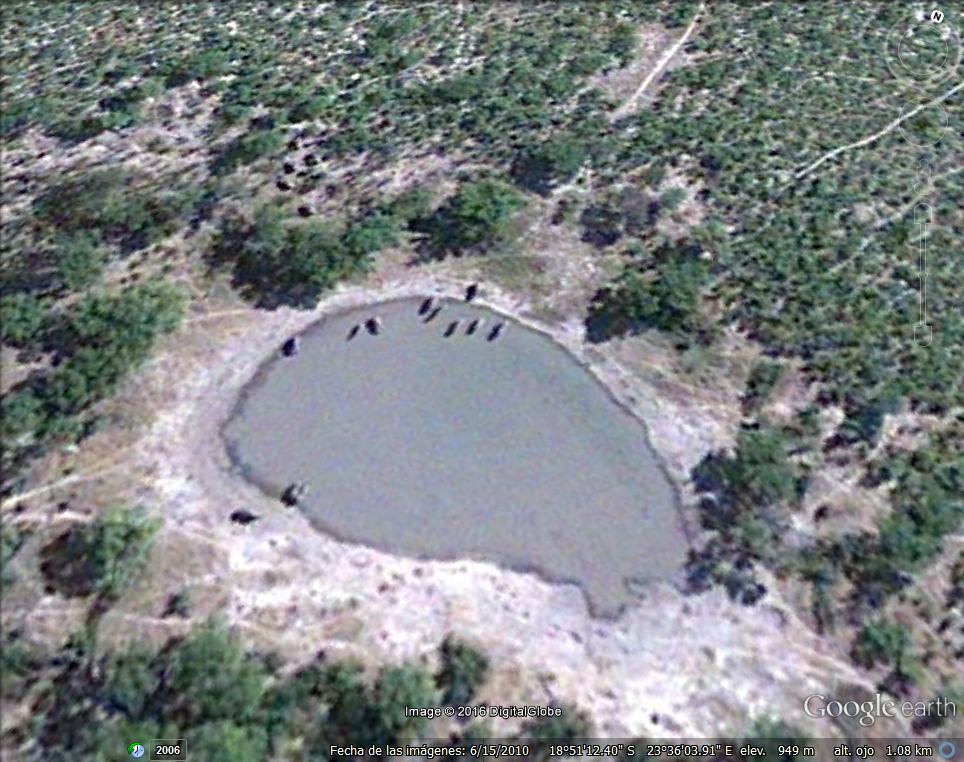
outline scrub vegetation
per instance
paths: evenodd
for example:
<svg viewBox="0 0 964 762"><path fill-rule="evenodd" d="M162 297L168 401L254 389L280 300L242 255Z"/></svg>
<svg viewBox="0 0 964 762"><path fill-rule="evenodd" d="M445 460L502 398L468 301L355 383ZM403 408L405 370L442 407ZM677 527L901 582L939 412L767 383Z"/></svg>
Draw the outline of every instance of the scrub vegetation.
<svg viewBox="0 0 964 762"><path fill-rule="evenodd" d="M23 759L114 759L133 739L182 738L190 751L206 760L255 761L280 758L294 760L355 758L332 753L332 747L387 745L429 737L430 720L406 715L406 707L439 707L442 697L470 700L466 679L474 686L485 679L486 659L460 645L454 653L458 665L452 668L453 646L445 646L444 667L434 676L426 666L412 662L381 668L373 673L355 662L329 660L322 656L286 674L273 654L246 651L237 637L218 621L196 624L189 634L156 650L137 643L107 655L97 654L97 628L90 627L74 635L62 650L51 655L16 640L5 644L7 698L28 697L36 710L22 743ZM575 737L589 730L581 714L565 707L563 717L526 721L521 736L559 740ZM482 728L449 723L453 730L451 744L483 736Z"/></svg>

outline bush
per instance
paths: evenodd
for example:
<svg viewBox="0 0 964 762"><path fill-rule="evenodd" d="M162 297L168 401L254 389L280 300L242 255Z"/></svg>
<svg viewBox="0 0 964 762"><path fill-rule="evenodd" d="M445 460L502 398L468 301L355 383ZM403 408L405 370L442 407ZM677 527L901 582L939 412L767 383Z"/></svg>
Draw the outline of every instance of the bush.
<svg viewBox="0 0 964 762"><path fill-rule="evenodd" d="M513 180L523 188L541 195L548 195L557 184L566 182L574 177L588 157L582 144L570 138L561 137L550 140L526 150L514 164L512 170Z"/></svg>
<svg viewBox="0 0 964 762"><path fill-rule="evenodd" d="M753 365L748 379L747 386L742 399L742 407L745 415L756 413L766 401L782 375L783 367L780 363L766 358L762 358Z"/></svg>
<svg viewBox="0 0 964 762"><path fill-rule="evenodd" d="M196 627L184 639L172 641L158 652L136 645L112 655L97 657L91 630L87 630L54 659L20 658L19 672L25 673L25 684L37 686L36 721L27 731L36 737L25 742L42 747L49 758L62 759L68 753L88 759L110 759L133 738L182 738L204 760L330 759L332 745L396 744L416 738L426 728L426 719L406 716L405 708L437 706L437 692L430 674L411 664L384 667L372 681L357 664L324 662L321 658L291 674L281 671L278 660L244 650L238 639L214 621ZM568 725L545 727L533 724L544 733L568 729ZM2 652L5 663L12 652L6 647Z"/></svg>
<svg viewBox="0 0 964 762"><path fill-rule="evenodd" d="M580 217L580 222L583 228L582 240L598 248L604 248L615 244L623 235L624 216L618 208L605 204L593 204L585 208Z"/></svg>
<svg viewBox="0 0 964 762"><path fill-rule="evenodd" d="M424 188L416 187L398 196L386 205L385 211L402 226L406 226L414 221L427 216L430 208L431 194Z"/></svg>
<svg viewBox="0 0 964 762"><path fill-rule="evenodd" d="M420 226L428 234L429 252L435 256L442 256L448 253L459 255L469 253L484 252L507 242L511 234L511 224L515 215L524 205L524 200L513 188L497 180L486 179L463 184L451 198Z"/></svg>
<svg viewBox="0 0 964 762"><path fill-rule="evenodd" d="M406 707L432 707L438 704L437 693L430 675L421 669L411 665L385 668L379 675L372 689L370 709L370 743L385 744L397 739L414 737L427 722L424 718L406 716Z"/></svg>
<svg viewBox="0 0 964 762"><path fill-rule="evenodd" d="M259 762L265 759L268 745L267 735L263 728L252 725L238 725L229 721L220 721L203 725L192 731L186 739L192 754L208 762Z"/></svg>
<svg viewBox="0 0 964 762"><path fill-rule="evenodd" d="M703 495L700 505L702 527L711 532L701 549L692 551L688 564L690 586L695 590L705 589L712 583L721 584L732 597L748 605L757 602L767 590L756 579L752 563L762 561L772 564L782 560L782 544L790 526L790 509L799 503L807 486L807 470L792 460L793 443L784 432L773 428L741 430L734 453L717 452L709 454L693 469L692 479L697 492Z"/></svg>
<svg viewBox="0 0 964 762"><path fill-rule="evenodd" d="M852 654L855 662L866 668L871 668L879 664L892 668L897 675L905 675L910 664L913 641L912 631L904 624L881 619L864 625L857 635Z"/></svg>
<svg viewBox="0 0 964 762"><path fill-rule="evenodd" d="M928 445L914 452L899 452L877 464L870 474L872 483L894 482L890 492L893 509L882 521L876 535L843 535L834 549L848 578L854 583L856 603L875 609L880 608L888 597L909 584L914 574L940 554L946 536L958 530L964 521L964 457L960 455L961 428L952 426L934 435Z"/></svg>
<svg viewBox="0 0 964 762"><path fill-rule="evenodd" d="M384 248L395 245L398 241L399 235L399 225L397 220L390 216L379 212L374 212L351 225L346 232L343 239L346 249L352 256L362 259Z"/></svg>
<svg viewBox="0 0 964 762"><path fill-rule="evenodd" d="M169 88L178 87L194 81L206 79L222 75L227 72L230 61L230 54L227 50L212 48L188 55L176 61L167 61L160 71L165 86Z"/></svg>
<svg viewBox="0 0 964 762"><path fill-rule="evenodd" d="M0 415L0 431L5 445L4 450L7 454L18 444L17 440L30 434L38 428L43 419L43 406L41 401L31 388L25 388L10 392L2 398L2 415Z"/></svg>
<svg viewBox="0 0 964 762"><path fill-rule="evenodd" d="M484 681L489 665L488 660L484 655L469 645L447 637L440 648L441 666L436 679L443 693L441 702L446 705L465 706L470 704L478 687Z"/></svg>
<svg viewBox="0 0 964 762"><path fill-rule="evenodd" d="M51 319L52 326L44 333L45 344L64 358L60 364L45 374L28 380L4 396L2 429L7 447L3 451L5 471L11 474L28 457L48 443L62 438L75 439L81 434L83 421L79 416L113 391L122 380L145 360L158 338L178 326L183 310L183 294L168 284L153 282L130 288L117 295L91 294L66 312Z"/></svg>
<svg viewBox="0 0 964 762"><path fill-rule="evenodd" d="M134 188L135 178L130 172L118 169L105 169L68 179L52 187L33 201L33 212L38 221L62 234L94 236L105 244L116 244L125 252L136 250L174 231L178 220L194 205L196 199L194 189L182 192L172 190L154 195L140 192Z"/></svg>
<svg viewBox="0 0 964 762"><path fill-rule="evenodd" d="M5 343L20 347L32 345L40 336L45 320L46 308L43 300L33 295L24 293L18 293L0 296L0 338Z"/></svg>
<svg viewBox="0 0 964 762"><path fill-rule="evenodd" d="M102 247L97 236L87 231L78 231L67 235L60 236L56 242L57 274L65 286L72 291L84 289L98 280L106 265L107 253Z"/></svg>
<svg viewBox="0 0 964 762"><path fill-rule="evenodd" d="M613 29L609 36L608 52L617 58L620 66L624 66L631 62L637 43L637 33L635 28L631 25L627 23L619 23Z"/></svg>
<svg viewBox="0 0 964 762"><path fill-rule="evenodd" d="M25 539L22 533L14 527L6 525L0 526L0 587L4 587L13 583L16 578L12 572L8 571L7 565L17 553L22 545Z"/></svg>
<svg viewBox="0 0 964 762"><path fill-rule="evenodd" d="M670 213L674 212L687 197L686 191L683 188L673 187L664 192L660 198L660 203L665 210Z"/></svg>
<svg viewBox="0 0 964 762"><path fill-rule="evenodd" d="M242 166L250 164L262 158L275 155L281 151L285 143L283 134L279 131L272 129L254 129L230 141L219 156L212 162L211 171L216 175L224 175L229 174Z"/></svg>
<svg viewBox="0 0 964 762"><path fill-rule="evenodd" d="M60 326L51 331L50 341L67 359L37 386L36 393L44 406L46 418L53 419L77 413L108 395L128 373L146 359L155 342L160 336L173 330L179 324L183 309L183 297L180 291L169 285L161 283L149 283L126 290L119 295L92 295L79 304L72 313L64 316Z"/></svg>

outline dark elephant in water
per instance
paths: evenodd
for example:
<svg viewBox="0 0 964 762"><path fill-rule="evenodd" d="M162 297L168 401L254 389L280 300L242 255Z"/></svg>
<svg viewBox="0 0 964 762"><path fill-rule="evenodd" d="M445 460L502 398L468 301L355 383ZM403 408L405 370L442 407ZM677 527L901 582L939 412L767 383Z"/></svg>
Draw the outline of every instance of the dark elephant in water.
<svg viewBox="0 0 964 762"><path fill-rule="evenodd" d="M303 482L294 482L287 487L281 495L281 499L284 504L289 507L297 506L307 495L309 490L307 483Z"/></svg>
<svg viewBox="0 0 964 762"><path fill-rule="evenodd" d="M474 300L477 296L479 292L479 285L476 283L474 283L469 285L466 289L465 294L465 301L470 302Z"/></svg>
<svg viewBox="0 0 964 762"><path fill-rule="evenodd" d="M381 319L377 316L371 316L365 322L365 327L368 333L372 335L379 335L382 325Z"/></svg>
<svg viewBox="0 0 964 762"><path fill-rule="evenodd" d="M452 336L458 328L460 321L458 320L453 320L447 327L444 332L443 336L447 338Z"/></svg>
<svg viewBox="0 0 964 762"><path fill-rule="evenodd" d="M421 304L418 311L418 316L423 316L427 314L433 308L434 300L432 297L427 297Z"/></svg>
<svg viewBox="0 0 964 762"><path fill-rule="evenodd" d="M500 322L495 325L489 332L487 337L487 341L491 342L496 340L503 334L505 326L505 322Z"/></svg>
<svg viewBox="0 0 964 762"><path fill-rule="evenodd" d="M282 353L285 357L291 357L297 355L300 349L300 343L298 337L291 337L284 342L281 349Z"/></svg>

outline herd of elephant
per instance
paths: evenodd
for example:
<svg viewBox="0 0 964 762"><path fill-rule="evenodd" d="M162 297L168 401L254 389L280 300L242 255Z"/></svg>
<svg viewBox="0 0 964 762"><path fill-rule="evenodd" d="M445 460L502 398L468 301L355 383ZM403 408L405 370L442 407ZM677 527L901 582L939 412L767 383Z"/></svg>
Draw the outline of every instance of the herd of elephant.
<svg viewBox="0 0 964 762"><path fill-rule="evenodd" d="M300 481L289 484L280 495L281 502L287 507L296 507L309 493L310 487L306 482ZM379 316L373 315L352 327L345 340L352 341L360 332L363 327L369 335L377 336L382 332L383 322ZM427 297L421 302L417 312L423 323L428 324L435 320L443 310L442 304L437 304L435 297ZM232 522L246 526L258 520L259 516L244 509L238 509L229 514ZM281 354L286 357L292 357L298 354L300 347L299 337L294 336L287 339L281 346ZM471 336L485 327L485 319L480 317L465 322L464 334ZM486 336L487 341L493 342L505 333L506 321L499 321L490 328ZM479 284L473 283L466 287L463 298L465 302L472 302L480 293ZM443 333L443 337L448 338L454 335L463 325L462 319L457 319L450 322Z"/></svg>

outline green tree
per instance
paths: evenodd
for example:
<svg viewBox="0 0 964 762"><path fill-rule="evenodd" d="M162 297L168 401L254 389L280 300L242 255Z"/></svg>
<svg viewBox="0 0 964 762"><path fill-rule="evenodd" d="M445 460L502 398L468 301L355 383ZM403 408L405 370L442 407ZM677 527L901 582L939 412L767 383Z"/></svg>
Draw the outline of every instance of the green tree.
<svg viewBox="0 0 964 762"><path fill-rule="evenodd" d="M385 211L402 226L407 226L415 220L426 217L430 211L431 193L423 187L415 187L393 199L386 205Z"/></svg>
<svg viewBox="0 0 964 762"><path fill-rule="evenodd" d="M624 66L631 62L637 43L637 33L635 28L629 23L622 22L615 25L609 35L608 52L617 58L621 66Z"/></svg>
<svg viewBox="0 0 964 762"><path fill-rule="evenodd" d="M745 740L755 745L760 745L764 748L767 759L774 759L778 762L797 762L808 758L804 753L802 748L811 740L797 728L780 719L771 717L764 717L754 721ZM800 752L796 754L789 753L788 748L801 747Z"/></svg>
<svg viewBox="0 0 964 762"><path fill-rule="evenodd" d="M14 582L16 578L12 572L7 570L7 565L13 558L19 550L22 545L25 538L21 532L15 527L4 524L0 526L0 588L10 585Z"/></svg>
<svg viewBox="0 0 964 762"><path fill-rule="evenodd" d="M254 721L265 693L266 668L260 660L245 653L239 644L224 627L216 623L208 623L198 628L188 637L173 648L166 660L164 685L160 696L165 716L183 727L218 721L229 721L243 725Z"/></svg>
<svg viewBox="0 0 964 762"><path fill-rule="evenodd" d="M0 431L5 444L4 455L9 456L12 450L17 447L21 438L31 437L40 427L44 420L43 403L30 388L22 388L4 395L0 407Z"/></svg>
<svg viewBox="0 0 964 762"><path fill-rule="evenodd" d="M266 206L258 210L252 222L234 218L225 219L212 256L216 263L233 263L234 282L246 296L261 306L271 308L284 304L306 307L316 303L321 293L343 280L364 273L371 265L371 247L385 244L389 238L385 219L379 216L345 235L330 223L315 220L290 223L281 208Z"/></svg>
<svg viewBox="0 0 964 762"><path fill-rule="evenodd" d="M71 530L58 559L45 569L49 573L55 570L55 576L77 585L79 592L94 592L106 600L114 600L122 594L146 565L160 524L141 507L129 508L117 506L110 508L89 525Z"/></svg>
<svg viewBox="0 0 964 762"><path fill-rule="evenodd" d="M110 706L114 707L128 717L145 717L156 708L152 704L160 683L158 672L157 655L151 650L140 644L133 644L130 649L108 658L103 670L104 678L103 694Z"/></svg>
<svg viewBox="0 0 964 762"><path fill-rule="evenodd" d="M150 194L137 187L143 179L126 169L103 169L68 178L52 186L33 201L32 208L36 219L42 224L61 234L94 236L106 244L117 244L125 253L139 249L176 229L179 221L197 200L197 191L191 188L184 190L172 189Z"/></svg>
<svg viewBox="0 0 964 762"><path fill-rule="evenodd" d="M657 261L654 271L641 269L631 264L609 285L597 292L592 303L586 320L587 338L595 343L617 336L638 333L650 327L686 336L694 332L700 326L699 309L700 296L709 279L709 266L699 255L699 247L685 245L663 246L657 254Z"/></svg>
<svg viewBox="0 0 964 762"><path fill-rule="evenodd" d="M493 178L462 184L456 193L426 221L422 227L428 234L430 251L435 257L450 253L458 255L475 252L484 252L507 242L511 234L511 224L517 212L524 207L524 199L510 186Z"/></svg>
<svg viewBox="0 0 964 762"><path fill-rule="evenodd" d="M671 213L675 211L686 198L687 196L685 189L678 187L674 187L665 191L660 198L660 202L662 206L666 211Z"/></svg>
<svg viewBox="0 0 964 762"><path fill-rule="evenodd" d="M316 302L321 293L341 281L364 273L370 266L374 252L398 242L402 219L393 209L375 210L352 221L343 232L331 223L314 220L303 222L289 221L280 207L266 206L258 210L251 222L235 218L226 219L211 258L218 264L233 263L235 283L244 294L266 308L286 304L309 306Z"/></svg>
<svg viewBox="0 0 964 762"><path fill-rule="evenodd" d="M379 675L372 689L371 711L372 733L376 743L389 743L396 740L414 737L426 722L424 718L406 716L405 707L430 707L438 704L438 697L430 675L423 670L413 665L385 668Z"/></svg>
<svg viewBox="0 0 964 762"><path fill-rule="evenodd" d="M361 259L382 249L397 244L399 236L399 224L391 215L375 212L353 223L346 232L343 239L347 251L352 255Z"/></svg>

